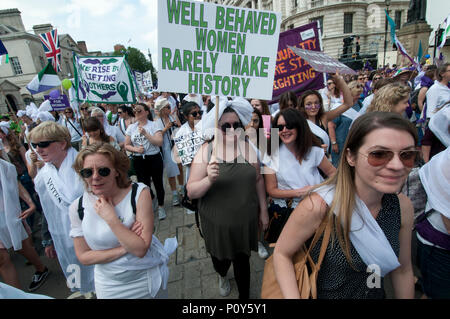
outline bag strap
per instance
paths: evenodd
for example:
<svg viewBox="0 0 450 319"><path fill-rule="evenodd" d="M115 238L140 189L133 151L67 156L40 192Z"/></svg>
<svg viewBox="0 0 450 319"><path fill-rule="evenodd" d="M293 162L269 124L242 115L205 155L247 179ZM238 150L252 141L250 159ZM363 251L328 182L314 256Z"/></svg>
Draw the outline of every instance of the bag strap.
<svg viewBox="0 0 450 319"><path fill-rule="evenodd" d="M67 128L67 122L69 122L69 123L74 129L81 138L82 135L75 127L71 122L69 118L69 120L65 119L66 126Z"/></svg>
<svg viewBox="0 0 450 319"><path fill-rule="evenodd" d="M132 185L131 202L132 207L133 211L133 214L136 215L136 197L138 185L137 183L133 183Z"/></svg>
<svg viewBox="0 0 450 319"><path fill-rule="evenodd" d="M199 220L199 215L198 210L199 209L195 210L195 219L197 227L199 231L201 237L204 238L204 237L201 230Z"/></svg>
<svg viewBox="0 0 450 319"><path fill-rule="evenodd" d="M83 195L79 198L78 205L78 215L80 220L83 220L84 214L84 208L82 204L83 199Z"/></svg>

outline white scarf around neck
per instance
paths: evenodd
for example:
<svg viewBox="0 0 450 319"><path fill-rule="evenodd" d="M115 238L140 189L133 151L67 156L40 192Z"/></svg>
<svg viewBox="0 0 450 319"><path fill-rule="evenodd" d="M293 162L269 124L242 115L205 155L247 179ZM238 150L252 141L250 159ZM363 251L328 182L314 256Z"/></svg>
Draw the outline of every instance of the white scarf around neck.
<svg viewBox="0 0 450 319"><path fill-rule="evenodd" d="M400 266L398 259L393 250L383 231L372 215L364 202L355 194L355 207L351 215L350 238L351 242L363 261L367 266L372 265L376 265L380 267L382 277L389 273ZM325 185L315 190L330 207L335 194L335 186L329 185ZM336 211L332 212L337 215Z"/></svg>
<svg viewBox="0 0 450 319"><path fill-rule="evenodd" d="M330 145L330 141L328 135L324 130L314 123L308 119L307 121L310 128L313 134L321 138L325 145L326 143L327 147L327 149Z"/></svg>

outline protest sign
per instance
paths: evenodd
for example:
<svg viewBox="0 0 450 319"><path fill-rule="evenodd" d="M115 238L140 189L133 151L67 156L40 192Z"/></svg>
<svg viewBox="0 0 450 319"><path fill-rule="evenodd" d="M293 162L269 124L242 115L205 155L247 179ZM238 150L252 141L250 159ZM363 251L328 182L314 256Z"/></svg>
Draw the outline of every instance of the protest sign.
<svg viewBox="0 0 450 319"><path fill-rule="evenodd" d="M69 100L67 96L68 95L63 94L56 98L54 98L49 95L44 95L44 99L50 101L50 104L54 111L61 111L67 108L67 107L71 107L70 104Z"/></svg>
<svg viewBox="0 0 450 319"><path fill-rule="evenodd" d="M93 57L74 55L75 84L77 97L78 101L86 102L117 104L132 104L136 102L134 81L129 66L124 57L113 56L101 57L91 56Z"/></svg>
<svg viewBox="0 0 450 319"><path fill-rule="evenodd" d="M278 47L275 74L273 85L273 95L272 99L275 99L285 92L290 91L305 91L309 89L317 90L324 87L324 81L323 74L314 70L307 62L292 51L289 46L299 47L315 51L321 51L319 28L318 21L280 33Z"/></svg>
<svg viewBox="0 0 450 319"><path fill-rule="evenodd" d="M153 87L152 78L152 74L150 70L144 73L143 72L142 84L145 91L148 91L152 89Z"/></svg>
<svg viewBox="0 0 450 319"><path fill-rule="evenodd" d="M158 0L158 90L163 91L209 95L266 99L271 99L276 56L281 18L280 13L192 1Z"/></svg>
<svg viewBox="0 0 450 319"><path fill-rule="evenodd" d="M143 73L137 71L133 71L136 83L136 86L137 92L142 93L144 93L143 82Z"/></svg>
<svg viewBox="0 0 450 319"><path fill-rule="evenodd" d="M334 73L355 75L358 73L346 65L329 56L323 52L316 52L309 50L305 50L289 46L290 49L296 54L305 60L313 67L315 71L319 72L328 73Z"/></svg>
<svg viewBox="0 0 450 319"><path fill-rule="evenodd" d="M197 151L204 142L201 132L195 131L188 134L184 135L174 138L174 142L177 148L179 157L183 166L191 164L192 161Z"/></svg>

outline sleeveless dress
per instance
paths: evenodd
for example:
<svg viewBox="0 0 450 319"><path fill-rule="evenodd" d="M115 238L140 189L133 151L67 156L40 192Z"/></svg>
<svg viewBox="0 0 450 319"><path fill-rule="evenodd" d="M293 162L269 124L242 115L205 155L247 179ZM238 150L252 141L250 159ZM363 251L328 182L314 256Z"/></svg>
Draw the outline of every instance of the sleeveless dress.
<svg viewBox="0 0 450 319"><path fill-rule="evenodd" d="M341 247L337 238L330 237L330 241L327 248L317 279L317 295L318 299L385 299L384 282L384 278L381 278L381 284L380 288L369 288L367 284L367 280L369 276L373 276L373 272L367 272L367 266L362 260L355 248L350 241L350 250L353 266L356 270L349 264ZM401 216L399 200L397 194L385 194L382 199L382 207L376 219L377 222L383 231L393 250L397 257L399 256L400 247L399 238L399 234L401 223ZM312 250L311 255L314 261L318 259L322 238L321 238ZM373 282L370 278L368 282Z"/></svg>
<svg viewBox="0 0 450 319"><path fill-rule="evenodd" d="M213 256L220 260L228 259L232 261L237 253L244 253L250 256L251 250L257 251L257 244L259 204L256 187L256 169L243 158L242 155L238 155L235 162L229 162L219 163L219 177L204 196L199 201L199 208L200 222L205 241L206 250Z"/></svg>

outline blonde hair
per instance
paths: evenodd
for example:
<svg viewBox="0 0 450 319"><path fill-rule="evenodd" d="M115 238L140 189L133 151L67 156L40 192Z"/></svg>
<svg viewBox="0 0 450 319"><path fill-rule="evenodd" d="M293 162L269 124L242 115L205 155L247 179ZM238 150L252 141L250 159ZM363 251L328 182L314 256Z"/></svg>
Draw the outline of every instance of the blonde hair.
<svg viewBox="0 0 450 319"><path fill-rule="evenodd" d="M79 174L83 167L85 158L89 155L99 154L104 156L109 159L112 164L113 168L117 171L118 175L116 178L116 181L119 188L126 188L132 183L128 176L128 171L130 167L130 162L126 154L122 152L115 149L111 144L107 143L95 143L90 145L89 145L79 152L77 156L73 165L74 170ZM87 189L87 183L83 178L83 180Z"/></svg>
<svg viewBox="0 0 450 319"><path fill-rule="evenodd" d="M51 141L66 142L65 151L71 147L71 136L69 131L67 128L52 121L46 121L41 123L32 130L28 135L28 141L44 140Z"/></svg>
<svg viewBox="0 0 450 319"><path fill-rule="evenodd" d="M336 173L324 182L314 188L310 193L315 191L318 188L325 185L332 185L336 188L333 200L326 215L330 223L334 219L334 211L338 212L334 221L334 226L335 232L333 238L337 237L343 252L347 260L352 267L352 260L350 250L351 245L349 236L352 216L355 205L355 195L357 191L355 183L355 168L348 163L346 156L348 154L356 155L363 144L367 135L376 129L389 128L410 133L414 140L416 146L418 142L417 131L413 125L396 113L380 112L367 113L357 118L354 122L347 137Z"/></svg>
<svg viewBox="0 0 450 319"><path fill-rule="evenodd" d="M350 89L351 93L354 97L358 96L363 92L363 88L364 88L362 84L357 81L353 81L348 84L348 88Z"/></svg>
<svg viewBox="0 0 450 319"><path fill-rule="evenodd" d="M373 100L367 109L367 112L381 111L382 112L393 112L395 106L401 101L409 97L411 91L410 87L399 82L395 82L384 86L377 91L374 95Z"/></svg>

